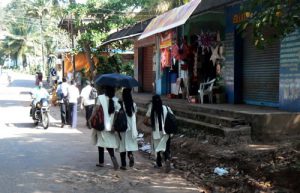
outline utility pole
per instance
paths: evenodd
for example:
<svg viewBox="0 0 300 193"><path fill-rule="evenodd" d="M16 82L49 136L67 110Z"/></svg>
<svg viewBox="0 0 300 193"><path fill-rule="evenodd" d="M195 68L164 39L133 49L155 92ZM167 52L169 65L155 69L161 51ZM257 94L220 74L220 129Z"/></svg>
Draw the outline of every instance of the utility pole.
<svg viewBox="0 0 300 193"><path fill-rule="evenodd" d="M43 29L43 16L40 16L40 26L41 40L41 44L42 58L42 66L45 71L45 66L44 51L44 44Z"/></svg>
<svg viewBox="0 0 300 193"><path fill-rule="evenodd" d="M71 35L72 49L74 49L74 36L73 21L73 15L71 15ZM73 70L73 79L75 79L76 71L75 55L75 54L72 55L72 59L71 62L72 60Z"/></svg>
<svg viewBox="0 0 300 193"><path fill-rule="evenodd" d="M71 37L72 45L72 49L74 49L74 36L73 21L73 16L71 13ZM75 79L76 66L75 61L75 55L70 56L72 57L71 62L72 60L73 70L73 78ZM69 4L76 4L76 0L69 0Z"/></svg>

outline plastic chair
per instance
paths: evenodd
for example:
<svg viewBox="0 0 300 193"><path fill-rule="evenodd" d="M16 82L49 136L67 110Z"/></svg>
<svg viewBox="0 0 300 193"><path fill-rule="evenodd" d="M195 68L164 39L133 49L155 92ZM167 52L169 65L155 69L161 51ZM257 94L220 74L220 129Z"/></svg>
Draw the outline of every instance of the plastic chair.
<svg viewBox="0 0 300 193"><path fill-rule="evenodd" d="M213 103L213 91L212 91L215 80L215 79L210 80L212 81L208 81L204 83L200 83L200 86L198 91L200 98L201 104L203 104L203 97L206 95L208 95L209 99L209 102L212 103Z"/></svg>

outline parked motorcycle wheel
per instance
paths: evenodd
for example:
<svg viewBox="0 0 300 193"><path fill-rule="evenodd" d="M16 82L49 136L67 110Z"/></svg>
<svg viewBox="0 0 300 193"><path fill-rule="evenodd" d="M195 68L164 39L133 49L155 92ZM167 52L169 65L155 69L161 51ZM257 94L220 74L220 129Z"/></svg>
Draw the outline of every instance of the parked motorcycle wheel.
<svg viewBox="0 0 300 193"><path fill-rule="evenodd" d="M47 129L49 126L49 118L47 113L43 113L42 118L42 125L44 129Z"/></svg>

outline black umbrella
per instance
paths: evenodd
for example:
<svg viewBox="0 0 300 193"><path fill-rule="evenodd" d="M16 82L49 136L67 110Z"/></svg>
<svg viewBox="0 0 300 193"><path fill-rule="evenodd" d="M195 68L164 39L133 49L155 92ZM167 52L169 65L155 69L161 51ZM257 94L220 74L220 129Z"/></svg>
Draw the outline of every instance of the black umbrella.
<svg viewBox="0 0 300 193"><path fill-rule="evenodd" d="M112 73L110 74L103 74L95 79L95 83L101 85L111 86L116 87L122 87L131 88L136 87L138 86L138 82L133 77L121 74L116 73Z"/></svg>

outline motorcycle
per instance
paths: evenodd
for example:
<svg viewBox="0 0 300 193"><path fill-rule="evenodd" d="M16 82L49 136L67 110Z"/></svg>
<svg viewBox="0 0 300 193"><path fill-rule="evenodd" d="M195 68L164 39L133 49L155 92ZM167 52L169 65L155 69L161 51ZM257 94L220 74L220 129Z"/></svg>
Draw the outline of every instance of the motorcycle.
<svg viewBox="0 0 300 193"><path fill-rule="evenodd" d="M49 110L50 112L49 104L49 100L44 98L43 98L38 102L36 103L35 112L34 110L34 115L32 117L36 126L39 124L37 123L41 123L44 129L47 129L49 126Z"/></svg>

